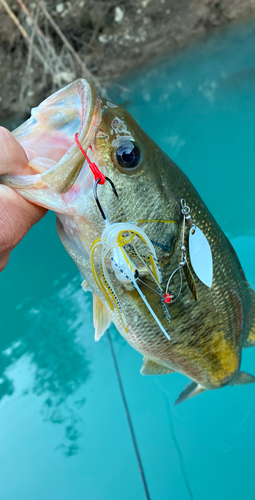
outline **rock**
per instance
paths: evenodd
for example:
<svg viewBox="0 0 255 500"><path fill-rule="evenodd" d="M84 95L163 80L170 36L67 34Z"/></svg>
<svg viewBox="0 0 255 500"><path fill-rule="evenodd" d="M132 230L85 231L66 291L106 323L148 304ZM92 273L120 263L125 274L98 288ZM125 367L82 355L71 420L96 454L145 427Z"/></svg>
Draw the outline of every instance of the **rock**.
<svg viewBox="0 0 255 500"><path fill-rule="evenodd" d="M145 8L146 8L150 1L151 0L142 0L141 2L141 6Z"/></svg>
<svg viewBox="0 0 255 500"><path fill-rule="evenodd" d="M61 14L64 10L64 7L65 9L64 3L60 3L56 5L56 9L57 13Z"/></svg>
<svg viewBox="0 0 255 500"><path fill-rule="evenodd" d="M123 20L124 16L124 11L121 7L117 6L115 8L114 17L114 21L117 22L121 22Z"/></svg>
<svg viewBox="0 0 255 500"><path fill-rule="evenodd" d="M98 38L99 42L100 42L104 44L106 44L109 40L108 36L105 34L101 34L101 36L100 34Z"/></svg>

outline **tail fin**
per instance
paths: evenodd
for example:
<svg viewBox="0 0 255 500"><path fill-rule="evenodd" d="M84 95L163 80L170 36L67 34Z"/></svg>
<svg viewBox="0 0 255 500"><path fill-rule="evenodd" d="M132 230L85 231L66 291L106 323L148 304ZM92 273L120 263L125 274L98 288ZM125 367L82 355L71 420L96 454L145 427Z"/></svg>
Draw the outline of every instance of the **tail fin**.
<svg viewBox="0 0 255 500"><path fill-rule="evenodd" d="M189 384L188 384L180 394L175 402L175 405L179 404L205 391L206 389L204 388L199 384L193 381ZM253 383L255 382L255 377L252 375L245 372L239 371L233 380L232 380L227 384L232 386L235 385L243 385Z"/></svg>
<svg viewBox="0 0 255 500"><path fill-rule="evenodd" d="M252 375L246 372L239 371L234 379L229 382L229 385L243 385L253 383L255 382L255 377Z"/></svg>

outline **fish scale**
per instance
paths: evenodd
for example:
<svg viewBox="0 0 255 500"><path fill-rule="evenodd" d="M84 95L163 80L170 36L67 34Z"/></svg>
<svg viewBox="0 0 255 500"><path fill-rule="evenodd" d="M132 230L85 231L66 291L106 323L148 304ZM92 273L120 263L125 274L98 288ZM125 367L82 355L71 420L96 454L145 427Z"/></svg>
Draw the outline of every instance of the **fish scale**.
<svg viewBox="0 0 255 500"><path fill-rule="evenodd" d="M37 163L41 165L41 173L36 172L36 182L25 176L1 176L0 181L12 187L28 200L54 210L58 216L58 232L62 242L97 297L95 311L101 312L95 324L97 341L109 326L109 316L120 333L130 345L145 357L141 374L164 374L179 371L194 381L180 395L177 404L207 389L215 389L227 385L250 383L255 380L253 376L240 371L242 348L255 344L255 327L254 292L250 289L234 250L187 177L179 168L142 130L125 109L115 105L109 106L104 99L97 97L92 85L84 80L80 80L59 91L41 104L30 119L14 131L14 135L23 146L34 150ZM105 262L109 276L127 323L126 328L119 310L114 305L111 311L107 295L110 288L105 282L105 295L95 280L90 261L91 245L100 238L106 224L133 223L139 233L142 229L154 246L162 274L162 297L158 293L158 285L151 269L150 273L138 253L149 262L150 251L138 235L131 242L139 252L134 256L131 250L128 255L141 274L138 291L131 283L121 283L111 266L110 252ZM192 268L188 242L190 226L186 220L183 240L183 225L182 200L186 200L192 220L210 246L213 264L213 280L211 288L207 286L196 276L196 270ZM113 183L118 195L117 199L108 183L97 186L97 201L108 218L105 223L95 203L92 174L88 163L95 162L101 173ZM162 300L170 275L177 270L168 288L177 298L166 305L171 317L168 322L162 306ZM186 258L191 274L178 271L183 243L186 248ZM78 122L80 128L77 132L87 161L72 138L74 127ZM100 275L102 254L99 247L95 252L94 263L96 272ZM53 120L60 103L64 126ZM198 297L196 302L191 290L195 285ZM182 288L178 297L180 278L182 272ZM170 335L170 340L164 335L163 328ZM72 101L72 113L67 112ZM156 314L158 325L150 310ZM142 294L148 301L147 306Z"/></svg>

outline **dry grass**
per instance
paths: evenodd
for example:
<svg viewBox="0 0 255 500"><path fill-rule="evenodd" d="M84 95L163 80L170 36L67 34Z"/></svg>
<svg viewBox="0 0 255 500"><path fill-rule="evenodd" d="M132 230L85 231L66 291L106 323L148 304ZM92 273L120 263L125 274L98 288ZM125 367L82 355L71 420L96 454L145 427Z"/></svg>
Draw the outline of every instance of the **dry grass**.
<svg viewBox="0 0 255 500"><path fill-rule="evenodd" d="M51 93L78 77L84 77L91 81L101 95L105 95L105 87L111 86L112 99L119 98L114 95L113 85L117 86L116 93L121 90L116 81L120 78L124 81L125 74L149 64L156 58L179 50L200 38L229 24L251 16L255 13L255 0L0 0L0 121L4 121L6 116L30 110Z"/></svg>
<svg viewBox="0 0 255 500"><path fill-rule="evenodd" d="M30 108L30 96L32 95L36 76L33 68L34 58L44 68L41 72L41 84L42 88L50 85L53 92L74 80L78 77L83 77L91 81L101 95L106 95L105 88L101 85L99 81L88 69L85 62L74 49L50 14L43 0L39 0L29 10L22 0L17 0L23 14L23 18L26 22L27 27L25 28L5 0L0 0L3 7L22 35L27 45L28 50L26 67L21 81L19 101L21 111L28 112ZM62 47L58 54L48 28L49 24L58 36L62 43ZM44 16L44 32L39 26L38 19Z"/></svg>

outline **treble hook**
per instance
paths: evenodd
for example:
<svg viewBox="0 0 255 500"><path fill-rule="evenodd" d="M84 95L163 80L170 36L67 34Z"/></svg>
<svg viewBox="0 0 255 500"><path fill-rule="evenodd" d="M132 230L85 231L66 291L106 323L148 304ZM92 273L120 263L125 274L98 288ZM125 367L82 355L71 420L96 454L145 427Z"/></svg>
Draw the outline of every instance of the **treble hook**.
<svg viewBox="0 0 255 500"><path fill-rule="evenodd" d="M104 220L108 219L107 218L103 210L98 198L97 189L99 182L100 184L101 179L99 178L95 180L93 187L94 194L95 200L99 209ZM114 184L111 179L105 176L105 180L107 180L110 184L114 193L117 198L118 199L119 199L118 194L114 185Z"/></svg>

